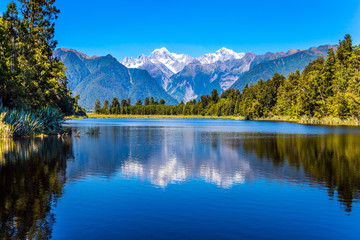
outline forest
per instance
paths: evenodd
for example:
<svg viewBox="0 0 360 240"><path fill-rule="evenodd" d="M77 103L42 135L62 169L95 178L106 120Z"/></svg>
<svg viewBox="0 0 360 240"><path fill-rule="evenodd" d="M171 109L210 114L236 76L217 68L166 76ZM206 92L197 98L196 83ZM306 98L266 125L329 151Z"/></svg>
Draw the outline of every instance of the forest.
<svg viewBox="0 0 360 240"><path fill-rule="evenodd" d="M77 103L79 96L73 97L69 88L65 72L64 64L58 59L53 57L53 52L57 46L57 42L54 38L55 28L55 22L60 12L54 5L55 0L44 1L30 0L17 0L19 1L9 3L6 10L0 18L0 137L31 135L42 132L50 127L45 123L58 121L54 125L60 125L64 115L86 115L84 110Z"/></svg>
<svg viewBox="0 0 360 240"><path fill-rule="evenodd" d="M101 114L159 115L192 115L215 116L240 116L246 119L273 119L281 116L293 119L311 120L316 119L342 120L349 119L358 123L360 118L360 46L354 46L350 35L346 35L339 43L337 50L329 49L326 59L322 57L317 58L307 65L303 72L295 71L287 77L276 73L272 78L265 81L261 79L254 85L246 85L244 89L230 89L223 92L219 95L215 88L210 95L203 95L186 103L182 102L177 105L165 105L165 100L155 101L153 97L145 99L143 104L140 98L133 106L128 99L118 100L115 96L110 103L107 99L101 104L97 98L94 108L96 113Z"/></svg>

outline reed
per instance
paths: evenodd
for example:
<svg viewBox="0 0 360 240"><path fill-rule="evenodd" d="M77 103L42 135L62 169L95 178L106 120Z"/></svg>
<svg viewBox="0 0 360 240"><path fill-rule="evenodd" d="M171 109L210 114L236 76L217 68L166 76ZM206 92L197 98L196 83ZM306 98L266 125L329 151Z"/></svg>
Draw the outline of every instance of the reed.
<svg viewBox="0 0 360 240"><path fill-rule="evenodd" d="M89 127L86 132L86 134L91 135L98 136L100 131L99 127Z"/></svg>
<svg viewBox="0 0 360 240"><path fill-rule="evenodd" d="M36 111L30 111L22 109L21 110L15 109L11 110L7 108L0 105L0 137L3 138L13 137L28 136L33 136L37 134L55 134L63 131L62 126L64 119L63 115L56 109L49 107L40 109Z"/></svg>

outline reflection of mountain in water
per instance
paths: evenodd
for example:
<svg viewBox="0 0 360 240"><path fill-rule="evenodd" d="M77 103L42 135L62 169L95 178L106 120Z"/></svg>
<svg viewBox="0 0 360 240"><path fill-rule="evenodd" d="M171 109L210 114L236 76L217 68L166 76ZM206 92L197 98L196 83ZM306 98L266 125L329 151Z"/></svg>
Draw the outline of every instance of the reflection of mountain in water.
<svg viewBox="0 0 360 240"><path fill-rule="evenodd" d="M220 135L208 132L202 132L189 128L126 127L104 127L101 134L98 139L93 137L87 138L86 142L82 139L78 141L80 148L79 152L82 156L80 162L76 161L69 166L67 175L71 178L79 177L84 174L101 174L109 177L114 174L120 169L122 174L143 179L149 179L153 184L164 187L170 183L185 180L192 177L200 177L206 181L215 183L220 186L228 187L235 183L243 182L246 178L251 179L252 174L248 164L248 160L240 156L238 151L219 144L221 142Z"/></svg>
<svg viewBox="0 0 360 240"><path fill-rule="evenodd" d="M71 142L69 138L65 139L49 138L42 139L36 138L36 139L8 140L0 140L0 239L47 239L51 238L52 229L55 221L55 217L51 212L53 206L62 195L65 182L66 161L72 156Z"/></svg>
<svg viewBox="0 0 360 240"><path fill-rule="evenodd" d="M224 188L230 188L236 184L241 184L251 181L260 181L284 182L291 185L304 184L327 190L331 198L336 196L347 211L351 211L354 201L360 201L360 135L350 134L298 135L285 135L220 132L211 131L207 128L183 127L124 127L102 126L99 136L82 135L79 139L43 138L0 141L0 239L50 238L55 220L52 210L54 205L63 194L65 182L71 182L94 175L110 178L117 176L148 180L153 184L164 188L168 185L197 178Z"/></svg>
<svg viewBox="0 0 360 240"><path fill-rule="evenodd" d="M359 194L360 185L359 180L360 161L359 136L342 134L334 135L279 135L219 132L209 131L192 127L155 127L103 126L99 136L87 136L75 141L75 156L76 160L69 165L67 173L70 180L85 177L90 174L105 176L110 178L120 172L122 176L134 177L140 179L148 179L155 185L164 187L169 184L188 180L195 177L228 189L235 184L262 179L269 181L284 181L291 184L320 184L328 190L331 197L337 192L340 200L349 212L354 199L360 199Z"/></svg>
<svg viewBox="0 0 360 240"><path fill-rule="evenodd" d="M311 182L319 183L326 188L331 198L337 193L339 200L345 207L346 211L351 211L353 200L360 200L360 136L355 134L331 134L327 135L316 135L312 136L294 135L281 135L269 136L265 138L254 137L245 142L243 146L246 151L251 153L255 152L259 159L263 159L270 160L274 166L281 166L286 163L293 168L303 168L306 173L309 174Z"/></svg>

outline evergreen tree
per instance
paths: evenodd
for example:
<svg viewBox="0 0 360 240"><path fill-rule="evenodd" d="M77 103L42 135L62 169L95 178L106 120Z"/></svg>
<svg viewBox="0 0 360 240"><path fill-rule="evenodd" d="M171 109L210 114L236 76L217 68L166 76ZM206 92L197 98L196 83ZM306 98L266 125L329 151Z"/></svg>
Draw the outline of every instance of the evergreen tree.
<svg viewBox="0 0 360 240"><path fill-rule="evenodd" d="M146 97L144 103L145 106L148 106L150 103L149 97Z"/></svg>
<svg viewBox="0 0 360 240"><path fill-rule="evenodd" d="M110 107L110 113L113 114L120 114L121 112L119 100L118 100L115 96L112 100Z"/></svg>
<svg viewBox="0 0 360 240"><path fill-rule="evenodd" d="M122 108L130 106L128 104L128 101L124 99L122 99L121 102L121 106Z"/></svg>
<svg viewBox="0 0 360 240"><path fill-rule="evenodd" d="M109 103L108 99L105 99L103 105L103 107L101 111L102 114L109 114Z"/></svg>
<svg viewBox="0 0 360 240"><path fill-rule="evenodd" d="M101 106L100 102L98 98L97 97L95 103L94 107L95 113L99 114L100 112L101 114Z"/></svg>
<svg viewBox="0 0 360 240"><path fill-rule="evenodd" d="M215 103L217 103L219 99L219 97L218 93L216 89L213 89L211 95L211 100Z"/></svg>
<svg viewBox="0 0 360 240"><path fill-rule="evenodd" d="M138 99L136 103L136 106L142 106L142 102L141 99Z"/></svg>
<svg viewBox="0 0 360 240"><path fill-rule="evenodd" d="M151 97L150 100L150 105L154 105L155 103L155 101L153 97Z"/></svg>

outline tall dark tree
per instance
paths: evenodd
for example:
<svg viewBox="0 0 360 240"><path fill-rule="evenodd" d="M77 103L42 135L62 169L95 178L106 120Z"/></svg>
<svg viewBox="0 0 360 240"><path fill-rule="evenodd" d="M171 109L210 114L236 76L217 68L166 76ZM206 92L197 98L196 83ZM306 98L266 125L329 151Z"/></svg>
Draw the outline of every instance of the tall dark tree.
<svg viewBox="0 0 360 240"><path fill-rule="evenodd" d="M155 101L153 97L151 97L150 100L150 105L154 105L155 103Z"/></svg>
<svg viewBox="0 0 360 240"><path fill-rule="evenodd" d="M110 107L110 113L113 114L119 114L121 113L120 104L119 100L118 100L115 96L112 100Z"/></svg>
<svg viewBox="0 0 360 240"><path fill-rule="evenodd" d="M109 103L108 99L105 99L103 105L101 112L103 114L109 114Z"/></svg>
<svg viewBox="0 0 360 240"><path fill-rule="evenodd" d="M145 106L149 105L150 103L149 97L146 97L144 103Z"/></svg>
<svg viewBox="0 0 360 240"><path fill-rule="evenodd" d="M211 100L215 103L217 103L219 99L219 97L218 93L216 89L213 89L211 95Z"/></svg>
<svg viewBox="0 0 360 240"><path fill-rule="evenodd" d="M95 103L94 107L95 113L99 114L100 112L101 114L101 106L100 102L98 98L97 97Z"/></svg>
<svg viewBox="0 0 360 240"><path fill-rule="evenodd" d="M121 107L125 108L123 107L129 107L128 101L124 99L122 99L121 102Z"/></svg>
<svg viewBox="0 0 360 240"><path fill-rule="evenodd" d="M136 103L136 106L142 106L142 102L141 99L138 99Z"/></svg>

